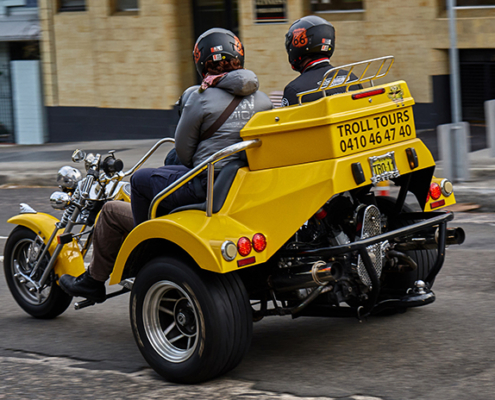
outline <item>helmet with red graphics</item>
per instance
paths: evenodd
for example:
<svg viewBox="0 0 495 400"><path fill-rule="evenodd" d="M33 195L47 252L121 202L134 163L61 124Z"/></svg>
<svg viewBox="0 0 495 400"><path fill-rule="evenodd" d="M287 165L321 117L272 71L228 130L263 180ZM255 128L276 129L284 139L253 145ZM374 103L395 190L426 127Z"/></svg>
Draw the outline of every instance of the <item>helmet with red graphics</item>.
<svg viewBox="0 0 495 400"><path fill-rule="evenodd" d="M212 28L205 32L198 38L194 47L193 54L196 69L202 78L206 75L205 65L208 60L212 60L214 62L218 62L223 60L228 61L234 59L238 59L242 68L244 64L244 48L241 42L233 32L222 28Z"/></svg>
<svg viewBox="0 0 495 400"><path fill-rule="evenodd" d="M302 67L301 63L307 56L319 53L326 57L330 58L334 52L335 44L335 30L332 24L320 17L316 16L306 16L294 22L289 29L286 38L285 44L288 55L289 61L293 69L297 71L301 71Z"/></svg>

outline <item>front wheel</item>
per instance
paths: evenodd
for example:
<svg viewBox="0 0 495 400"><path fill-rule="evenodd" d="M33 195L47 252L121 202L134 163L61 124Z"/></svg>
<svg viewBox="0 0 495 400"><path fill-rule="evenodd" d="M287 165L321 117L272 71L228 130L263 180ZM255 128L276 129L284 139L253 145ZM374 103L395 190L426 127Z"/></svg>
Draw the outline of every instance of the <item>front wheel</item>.
<svg viewBox="0 0 495 400"><path fill-rule="evenodd" d="M65 293L55 282L55 275L52 271L43 290L37 295L34 285L22 277L19 273L25 276L30 276L33 270L33 260L31 260L31 254L35 251L35 247L39 246L36 242L36 233L25 227L19 226L12 231L5 246L4 255L4 271L7 283L13 297L22 309L34 317L42 319L48 319L55 318L66 310L71 303L72 297ZM39 261L40 265L35 275L31 277L35 280L40 279L43 272L44 268L48 263L50 257L46 256L43 260Z"/></svg>
<svg viewBox="0 0 495 400"><path fill-rule="evenodd" d="M252 315L248 297L242 282L235 272L223 275L201 270L194 263L168 257L161 257L153 260L144 266L137 276L131 293L130 304L130 318L135 339L143 356L153 369L169 381L180 383L193 383L205 381L227 372L239 364L249 347L252 334Z"/></svg>

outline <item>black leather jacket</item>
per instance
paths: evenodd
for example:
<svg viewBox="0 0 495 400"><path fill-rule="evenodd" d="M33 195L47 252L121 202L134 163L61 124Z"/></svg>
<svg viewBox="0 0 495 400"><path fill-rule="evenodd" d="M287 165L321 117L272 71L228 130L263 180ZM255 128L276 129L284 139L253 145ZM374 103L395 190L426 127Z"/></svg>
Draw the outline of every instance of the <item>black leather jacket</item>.
<svg viewBox="0 0 495 400"><path fill-rule="evenodd" d="M295 104L298 104L298 100L297 93L317 88L320 84L325 73L334 67L327 62L323 62L310 67L305 70L301 75L291 82L285 87L282 102L282 106L287 106ZM313 93L302 98L302 102L308 102L317 100L324 96L322 93ZM340 70L336 78L333 83L338 84L342 83L348 72L344 70ZM326 91L326 95L331 95L345 92L345 87L340 87L335 89L330 89ZM358 90L363 87L360 85L352 85L349 90ZM353 74L351 74L351 79L353 80L358 78ZM331 79L332 75L328 78Z"/></svg>

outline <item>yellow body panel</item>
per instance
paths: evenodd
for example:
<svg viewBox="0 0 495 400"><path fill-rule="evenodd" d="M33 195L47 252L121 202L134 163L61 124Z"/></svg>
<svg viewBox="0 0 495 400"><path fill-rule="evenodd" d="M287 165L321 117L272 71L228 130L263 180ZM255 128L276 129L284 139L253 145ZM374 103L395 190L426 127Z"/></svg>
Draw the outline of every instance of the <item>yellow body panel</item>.
<svg viewBox="0 0 495 400"><path fill-rule="evenodd" d="M252 252L248 257L255 256L255 261L247 267L267 261L297 230L306 221L334 195L340 193L370 184L372 175L368 157L381 155L393 150L398 170L403 174L412 172L407 159L406 148L414 147L418 156L419 166L416 170L435 166L432 155L420 139L413 139L408 141L353 155L348 157L301 164L284 167L251 171L246 167L239 170L223 206L219 212L208 218L203 211L191 210L175 213L148 221L135 228L128 236L117 259L110 284L120 282L125 263L134 248L148 239L161 238L176 244L192 256L201 268L217 272L224 273L239 269L236 262L244 257L237 256L234 261L227 262L221 255L221 246L227 239L236 242L242 236L252 237L255 233L263 233L267 239L267 249L260 253ZM366 180L362 185L356 185L352 173L351 164L361 162Z"/></svg>
<svg viewBox="0 0 495 400"><path fill-rule="evenodd" d="M56 275L60 276L64 274L69 274L77 277L85 271L84 262L77 243L74 239L72 242L65 245L62 250L54 266L54 270ZM47 243L55 227L55 223L59 220L49 214L41 213L34 214L21 214L11 218L6 222L27 227L42 237L45 243ZM54 254L53 253L57 244L56 238L49 247L50 254ZM59 234L63 233L63 229L60 229Z"/></svg>
<svg viewBox="0 0 495 400"><path fill-rule="evenodd" d="M374 87L373 90L384 89L382 94L354 100L351 95L369 92L371 88L326 97L316 101L272 110L255 114L248 122L241 132L241 136L244 140L261 139L262 146L246 150L250 169L255 170L271 168L342 157L387 146L391 144L416 138L412 107L414 101L405 82L398 81ZM402 96L392 101L391 92L401 90Z"/></svg>

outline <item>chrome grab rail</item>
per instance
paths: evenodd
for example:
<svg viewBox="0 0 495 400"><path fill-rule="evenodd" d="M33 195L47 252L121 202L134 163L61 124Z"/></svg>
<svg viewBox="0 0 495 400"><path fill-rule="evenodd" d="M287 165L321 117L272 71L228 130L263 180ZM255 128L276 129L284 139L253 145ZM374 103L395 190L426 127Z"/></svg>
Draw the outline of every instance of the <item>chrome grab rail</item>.
<svg viewBox="0 0 495 400"><path fill-rule="evenodd" d="M214 164L223 159L234 154L247 149L260 146L262 142L258 139L240 142L227 147L217 152L177 180L164 189L154 197L151 203L148 214L148 219L155 218L157 209L161 201L184 184L198 175L205 170L208 169L208 177L206 199L206 215L211 218L213 211L213 197L214 175Z"/></svg>
<svg viewBox="0 0 495 400"><path fill-rule="evenodd" d="M298 93L297 93L299 105L302 105L302 97L314 93L323 92L323 97L326 97L326 90L346 86L346 92L348 92L350 86L362 83L369 82L373 86L373 80L381 78L387 75L391 68L394 62L394 56L385 56L377 58L332 68L327 71L323 77L321 83L318 88ZM360 76L357 79L351 80L351 75L356 66L360 66L361 65L365 65L364 69ZM342 84L333 84L338 75L339 71L343 70L348 69L348 71ZM381 61L381 63L376 73L366 76L365 76L371 64ZM387 63L389 63L384 73L382 71ZM333 76L330 80L329 77L333 72ZM341 75L342 78L345 75Z"/></svg>

